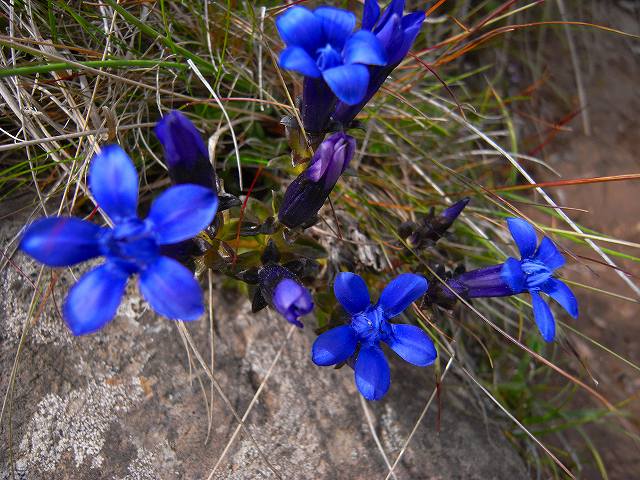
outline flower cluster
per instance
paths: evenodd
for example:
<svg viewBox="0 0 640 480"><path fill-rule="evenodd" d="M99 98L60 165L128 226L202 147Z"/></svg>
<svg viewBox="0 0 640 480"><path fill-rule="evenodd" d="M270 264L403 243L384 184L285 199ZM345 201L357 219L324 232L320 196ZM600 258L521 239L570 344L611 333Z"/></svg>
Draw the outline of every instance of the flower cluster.
<svg viewBox="0 0 640 480"><path fill-rule="evenodd" d="M118 145L106 145L90 162L88 188L110 227L74 217L54 217L37 220L26 228L21 240L20 249L45 265L63 268L102 256L105 262L89 271L71 288L63 308L65 321L75 336L95 332L114 317L130 276L137 276L141 294L156 312L171 319L194 320L204 313L203 297L196 275L207 268L248 285L254 313L269 306L291 324L303 328L302 318L326 304L336 305L321 289L332 282L321 280L320 273L339 272L333 282L333 294L341 306L322 319L323 330L312 345L311 360L319 366L348 364L354 371L356 387L366 400L381 400L390 388L390 366L384 351L387 347L408 363L421 367L433 364L438 356L433 341L421 327L407 323L391 323L415 301L423 298L422 306L453 307L458 299L509 296L528 292L532 300L534 318L546 342L555 339L555 318L541 294L551 297L575 318L578 314L577 300L567 285L553 275L566 261L554 243L545 236L539 244L533 226L521 219L508 219L508 226L520 252L520 259L510 258L501 264L446 276L444 282L427 280L416 273L402 273L387 284L374 305L362 276L342 271L356 268L330 254L306 230L315 225L324 205L356 153L356 140L344 131L354 126L354 119L408 54L424 22L424 12L404 13L404 0L392 0L383 12L375 0L366 0L359 30L354 13L329 6L312 10L294 5L276 19L277 28L286 46L278 58L281 67L304 75L302 98L298 103L303 125L287 124L310 141L307 167L289 184L279 205L274 194L267 218L244 220L247 201L225 192L198 128L182 113L173 110L160 119L155 128L172 185L153 201L144 220L138 216L138 178L134 163ZM414 250L435 246L470 202L465 197L436 215L433 209L426 216L398 225L397 235L387 239ZM233 246L230 241L229 226L235 228ZM402 318L410 323L413 316L405 314Z"/></svg>

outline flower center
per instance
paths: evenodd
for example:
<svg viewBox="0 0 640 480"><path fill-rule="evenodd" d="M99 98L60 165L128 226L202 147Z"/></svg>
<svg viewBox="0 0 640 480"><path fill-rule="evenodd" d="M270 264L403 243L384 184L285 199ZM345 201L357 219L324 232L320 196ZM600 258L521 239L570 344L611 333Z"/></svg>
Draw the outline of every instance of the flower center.
<svg viewBox="0 0 640 480"><path fill-rule="evenodd" d="M316 61L318 68L322 71L339 65L342 63L340 53L334 49L331 45L327 43L325 47L317 49L316 52L317 56Z"/></svg>
<svg viewBox="0 0 640 480"><path fill-rule="evenodd" d="M104 243L107 256L128 271L134 272L154 260L159 254L159 248L152 230L149 224L139 219L129 219L115 226L113 230L106 236Z"/></svg>
<svg viewBox="0 0 640 480"><path fill-rule="evenodd" d="M523 272L525 273L526 279L526 284L528 289L536 289L548 280L552 275L552 271L542 262L534 260L524 260L521 264Z"/></svg>
<svg viewBox="0 0 640 480"><path fill-rule="evenodd" d="M390 334L390 326L385 318L381 308L370 307L366 311L353 317L351 325L354 330L355 330L359 340L365 343L376 343L383 339Z"/></svg>

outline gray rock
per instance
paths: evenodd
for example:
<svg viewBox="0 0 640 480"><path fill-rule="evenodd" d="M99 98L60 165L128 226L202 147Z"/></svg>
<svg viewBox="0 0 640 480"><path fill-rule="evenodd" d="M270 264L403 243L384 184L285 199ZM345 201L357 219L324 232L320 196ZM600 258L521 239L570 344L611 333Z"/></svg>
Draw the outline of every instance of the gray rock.
<svg viewBox="0 0 640 480"><path fill-rule="evenodd" d="M37 317L28 314L34 287L25 278L35 281L41 268L18 252L0 274L1 392L6 393L22 330L27 327L26 341L20 353L15 382L1 427L0 478L14 478L81 479L194 479L207 478L238 424L193 357L187 351L174 322L154 316L139 297L133 282L116 318L100 333L76 339L66 330L58 310L74 277L69 269L55 270L56 284L44 303L36 302ZM246 422L258 445L285 479L335 479L384 478L387 469L371 433L349 369L318 368L310 361L309 354L314 335L310 328L294 331L287 342L288 323L270 312L251 316L248 302L215 288L214 374L237 413L243 414L283 345L283 352ZM440 427L437 431L438 401L433 403L396 470L397 479L477 479L526 478L525 466L494 423L482 415L450 374L442 387ZM368 404L379 439L391 463L395 459L434 387L434 369L412 367L391 356L393 386L384 401ZM246 433L241 431L213 477L217 479L248 479L275 478ZM210 361L210 322L205 318L186 326L206 362ZM3 246L21 225L5 221L0 232ZM53 272L46 268L41 284L47 291ZM208 410L212 409L210 433Z"/></svg>

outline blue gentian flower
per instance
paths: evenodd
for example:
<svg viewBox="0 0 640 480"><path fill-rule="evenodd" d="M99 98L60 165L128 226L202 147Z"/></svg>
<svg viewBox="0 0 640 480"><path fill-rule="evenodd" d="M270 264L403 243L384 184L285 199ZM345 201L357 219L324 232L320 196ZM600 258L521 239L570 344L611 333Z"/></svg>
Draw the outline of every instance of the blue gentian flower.
<svg viewBox="0 0 640 480"><path fill-rule="evenodd" d="M306 170L299 175L289 186L286 191L278 215L279 221L290 228L305 226L314 220L318 212L330 194L341 175L347 167L355 152L356 144L355 138L340 132L332 135L320 144Z"/></svg>
<svg viewBox="0 0 640 480"><path fill-rule="evenodd" d="M578 314L578 306L577 299L567 285L553 276L553 272L565 264L565 259L556 246L548 237L544 237L537 247L537 239L534 227L526 221L516 218L508 218L508 227L521 255L521 259L509 258L502 267L500 274L502 279L514 293L529 292L531 296L535 320L545 341L552 342L555 336L555 323L553 314L549 306L542 298L540 292L548 295L561 305L572 317L577 318Z"/></svg>
<svg viewBox="0 0 640 480"><path fill-rule="evenodd" d="M92 160L89 173L89 187L100 208L110 217L115 226L109 229L74 217L51 217L38 220L29 226L22 237L20 248L41 263L54 267L68 266L101 256L105 257L105 262L87 273L73 286L65 302L63 310L65 321L75 335L91 333L103 327L115 314L123 296L129 275L139 274L139 290L155 311L171 319L196 320L204 311L202 293L193 273L176 261L160 254L160 246L176 243L193 237L209 225L216 213L218 201L214 190L195 185L182 185L170 188L161 194L152 204L147 218L141 221L136 214L138 195L138 176L132 161L118 145L112 145L103 148Z"/></svg>
<svg viewBox="0 0 640 480"><path fill-rule="evenodd" d="M269 263L258 270L258 281L259 289L256 293L263 301L270 305L284 317L287 321L302 329L303 325L298 318L309 313L313 310L314 304L311 295L307 289L299 283L297 276L286 267L273 263ZM256 300L254 296L254 312L261 306L256 304Z"/></svg>
<svg viewBox="0 0 640 480"><path fill-rule="evenodd" d="M348 105L359 104L366 95L369 82L369 71L365 65L386 65L386 59L381 43L373 33L367 30L363 30L353 33L356 22L355 16L352 12L331 7L320 7L312 12L304 7L294 6L278 17L275 24L287 48L280 53L279 63L281 67L302 74L305 78L301 111L305 129L314 132L323 132L338 99Z"/></svg>
<svg viewBox="0 0 640 480"><path fill-rule="evenodd" d="M433 343L423 330L415 326L403 324L393 324L388 321L403 312L413 302L423 296L429 283L421 276L409 273L401 274L390 282L382 292L377 304L371 305L368 289L363 279L355 274L342 272L335 277L334 290L337 299L351 317L350 324L334 328L320 335L312 346L312 361L319 366L335 365L355 358L355 383L360 392L367 400L379 400L386 394L390 385L390 369L380 344L384 342L404 360L418 366L427 366L435 361L437 354Z"/></svg>
<svg viewBox="0 0 640 480"><path fill-rule="evenodd" d="M405 0L393 0L381 15L377 0L366 0L364 8L362 23L362 31L371 31L381 43L385 53L387 61L386 65L371 64L369 68L370 78L367 90L362 100L352 105L343 101L337 104L333 119L345 125L350 123L379 89L389 75L401 62L409 52L421 28L426 14L422 11L413 12L403 16Z"/></svg>
<svg viewBox="0 0 640 480"><path fill-rule="evenodd" d="M456 297L451 290L464 298L501 297L515 295L528 291L532 299L534 317L544 341L551 342L555 337L555 321L549 305L541 298L541 293L548 295L561 305L572 317L578 318L578 305L576 297L565 283L554 277L553 273L565 264L565 259L556 246L548 237L544 237L538 246L535 230L532 225L522 219L511 218L507 220L509 229L521 255L521 259L510 258L502 264L489 266L460 274L446 281L447 287L433 281L425 298L426 303L449 307L456 303Z"/></svg>

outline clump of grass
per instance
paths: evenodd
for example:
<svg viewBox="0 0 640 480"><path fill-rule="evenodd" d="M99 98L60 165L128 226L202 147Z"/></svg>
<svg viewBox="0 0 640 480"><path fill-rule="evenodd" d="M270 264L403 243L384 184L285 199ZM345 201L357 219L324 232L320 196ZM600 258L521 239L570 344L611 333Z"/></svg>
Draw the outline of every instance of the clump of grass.
<svg viewBox="0 0 640 480"><path fill-rule="evenodd" d="M101 143L118 141L130 153L142 173L142 196L148 200L169 182L152 127L161 115L171 109L182 109L208 136L213 161L228 192L248 198L241 215L238 208L229 217L258 222L275 213L279 195L294 173L280 119L295 112L293 99L300 90L299 80L277 68L275 57L280 47L273 20L284 7L276 2L183 2L57 2L16 2L5 9L10 34L0 36L0 94L3 98L1 126L6 138L0 146L0 195L3 200L21 198L29 217L56 214L95 215L86 184L87 163ZM365 127L357 135L359 148L351 176L345 176L331 196L332 207L323 209L323 221L308 231L307 252L330 251L354 262L372 285L382 285L397 272L411 270L436 278L436 266L473 268L503 261L511 252L503 219L514 214L536 220L535 225L570 252L579 247L591 248L590 259L574 255L577 263L603 262L615 268L617 260L639 261L620 247L639 247L577 225L529 172L549 166L536 157L536 147L525 153L512 115L514 108L528 102L531 89L510 93L505 65L491 54L512 47L507 32L543 27L550 14L541 3L431 2L428 23L413 52L360 117ZM533 327L530 306L518 297L461 304L453 313L416 311L420 323L438 343L442 362L438 367L443 384L449 367L476 393L491 399L504 413L504 432L539 477L579 476L589 463L607 478L597 438L589 438L588 425L606 421L633 437L635 433L621 412L625 404L614 405L594 385L587 366L573 348L574 338L584 337L578 324L561 324L564 335L556 345L545 345ZM451 236L436 249L413 251L395 234L398 224L467 195L473 199ZM221 237L242 258L257 261L255 253L264 247L267 238L237 239L238 220L227 223ZM632 278L617 270L634 294L633 298L610 292L594 278L590 285L574 283L580 295L611 295L637 304L640 291ZM330 320L332 299L317 294L319 328ZM314 286L321 293L331 284L334 265L326 260L324 272ZM589 337L602 356L612 354L638 371L639 367ZM6 259L15 252L15 242L5 246ZM358 2L332 2L345 8Z"/></svg>

